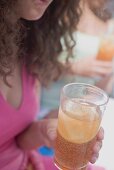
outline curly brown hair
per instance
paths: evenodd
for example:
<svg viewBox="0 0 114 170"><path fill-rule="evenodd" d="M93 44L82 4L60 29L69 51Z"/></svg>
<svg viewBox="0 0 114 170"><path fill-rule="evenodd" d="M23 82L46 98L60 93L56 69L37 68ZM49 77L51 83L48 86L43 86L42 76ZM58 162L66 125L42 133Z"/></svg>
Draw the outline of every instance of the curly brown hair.
<svg viewBox="0 0 114 170"><path fill-rule="evenodd" d="M42 18L36 21L29 21L22 19L17 21L15 17L15 7L17 0L0 0L0 75L6 78L7 75L11 74L13 68L16 62L24 63L27 67L28 71L31 71L34 67L34 72L38 77L43 84L45 84L50 81L57 79L59 75L61 75L63 68L62 64L60 64L58 60L58 56L62 50L61 37L63 37L68 51L68 58L72 53L72 47L69 43L69 36L74 45L75 42L73 40L72 33L75 27L79 20L80 11L79 8L79 4L80 0L54 0L48 8Z"/></svg>

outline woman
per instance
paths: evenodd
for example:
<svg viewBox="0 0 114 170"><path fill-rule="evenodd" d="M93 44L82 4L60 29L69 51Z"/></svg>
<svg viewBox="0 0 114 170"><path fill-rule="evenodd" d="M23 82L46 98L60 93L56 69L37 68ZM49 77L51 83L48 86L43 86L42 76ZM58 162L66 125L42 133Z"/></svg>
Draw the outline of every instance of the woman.
<svg viewBox="0 0 114 170"><path fill-rule="evenodd" d="M72 39L71 34L74 27L74 23L77 23L79 18L79 0L60 0L62 1L54 0L5 0L1 0L0 3L0 93L1 91L0 100L1 115L0 118L0 170L43 170L47 168L47 165L42 164L37 154L33 150L42 145L51 146L56 138L57 119L51 119L39 121L35 121L36 114L39 107L36 90L40 87L38 82L45 84L54 80L60 75L63 69L62 65L58 62L57 58L62 49L60 38L64 37L68 51L71 51L72 46L69 45L66 35L66 31ZM100 149L103 137L103 132L101 129L98 134L98 139L95 146L93 148L93 155L90 161L95 162L98 156L98 153ZM67 23L66 21L64 16L67 16ZM51 73L53 68L53 74Z"/></svg>

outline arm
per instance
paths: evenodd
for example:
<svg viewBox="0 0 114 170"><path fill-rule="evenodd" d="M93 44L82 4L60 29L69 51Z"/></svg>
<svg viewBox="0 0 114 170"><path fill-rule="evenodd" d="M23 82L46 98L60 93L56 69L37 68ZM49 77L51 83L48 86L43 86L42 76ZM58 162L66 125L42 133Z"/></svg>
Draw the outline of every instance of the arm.
<svg viewBox="0 0 114 170"><path fill-rule="evenodd" d="M70 68L69 73L73 75L77 75L91 77L104 77L112 73L112 62L101 61L96 59L95 57L84 57L86 58L82 58L78 60L76 60L70 63Z"/></svg>

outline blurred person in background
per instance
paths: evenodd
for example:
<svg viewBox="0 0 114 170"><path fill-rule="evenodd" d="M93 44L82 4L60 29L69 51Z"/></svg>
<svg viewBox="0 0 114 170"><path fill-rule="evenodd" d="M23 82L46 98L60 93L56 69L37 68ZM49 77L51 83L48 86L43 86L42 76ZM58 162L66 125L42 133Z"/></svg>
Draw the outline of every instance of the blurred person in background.
<svg viewBox="0 0 114 170"><path fill-rule="evenodd" d="M57 81L52 84L47 88L42 88L41 91L41 108L42 116L47 115L49 111L51 115L56 116L57 114L56 108L57 109L59 105L60 91L63 86L68 83L75 82L87 83L98 86L99 87L103 89L109 94L111 95L112 91L113 81L113 75L112 77L113 67L112 69L113 64L112 61L105 61L99 60L98 61L97 56L99 52L100 44L102 37L107 34L113 34L114 28L114 23L110 14L105 5L106 5L106 0L93 0L95 1L87 0L81 0L80 2L81 14L79 23L76 26L76 30L74 30L73 36L74 40L75 38L76 44L73 48L73 56L71 60L70 58L70 65L69 63L70 71L65 73L67 74L66 75ZM64 42L62 38L61 41L63 45L63 51L59 57L59 61L65 64L65 61L67 54L66 50L64 46Z"/></svg>

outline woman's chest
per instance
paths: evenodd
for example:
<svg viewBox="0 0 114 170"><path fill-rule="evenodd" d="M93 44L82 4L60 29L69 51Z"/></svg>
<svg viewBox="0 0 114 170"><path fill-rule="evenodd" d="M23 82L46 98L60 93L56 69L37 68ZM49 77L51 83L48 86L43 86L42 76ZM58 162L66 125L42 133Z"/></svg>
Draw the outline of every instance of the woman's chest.
<svg viewBox="0 0 114 170"><path fill-rule="evenodd" d="M5 101L3 102L7 103L16 109L18 109L21 104L23 96L23 74L21 70L21 68L20 70L17 66L17 68L15 68L12 74L12 75L6 77L6 81L3 81L3 79L0 79L0 92L1 96L0 97Z"/></svg>
<svg viewBox="0 0 114 170"><path fill-rule="evenodd" d="M9 105L15 110L19 110L23 104L23 102L27 102L29 106L34 105L33 103L37 100L38 93L37 95L36 90L37 87L36 84L36 80L33 76L28 74L25 68L23 67L22 69L18 68L16 68L11 76L6 77L7 83L6 83L0 79L0 97L4 104Z"/></svg>
<svg viewBox="0 0 114 170"><path fill-rule="evenodd" d="M0 129L1 137L5 137L4 141L9 135L10 138L14 136L15 136L26 128L35 118L38 111L39 106L38 95L35 90L35 79L31 76L30 76L24 71L20 77L13 80L14 86L10 87L1 86L0 89L0 91L3 92L3 96L1 92L0 98L0 109L1 107L0 116L0 123L1 127Z"/></svg>

